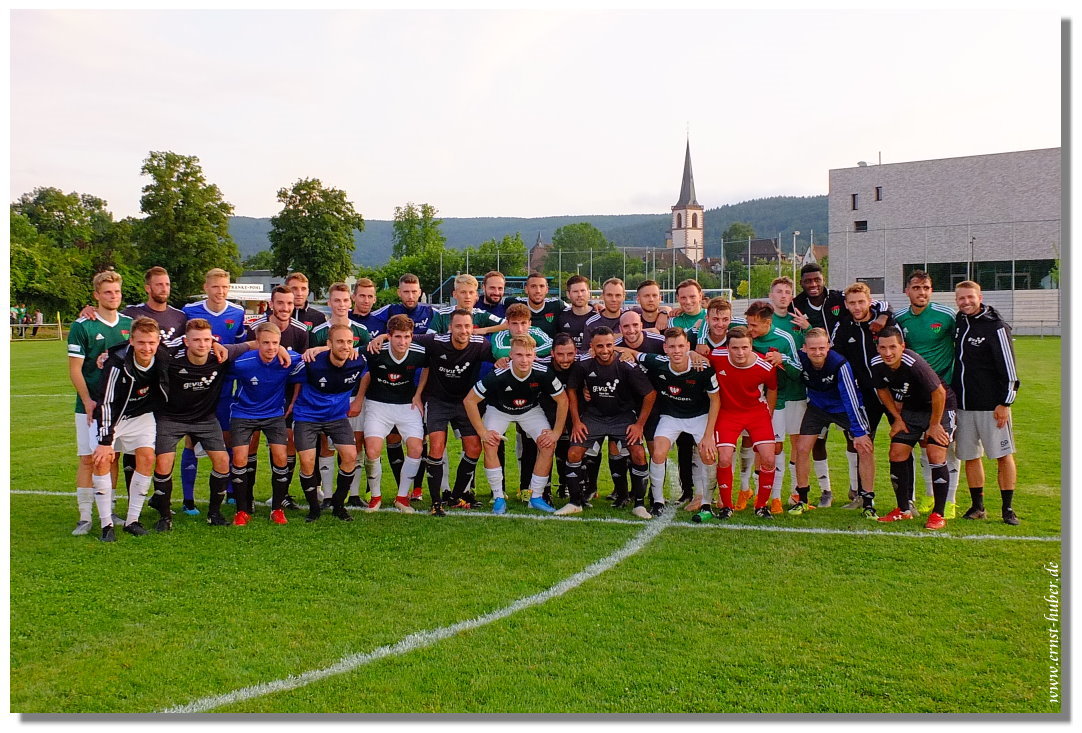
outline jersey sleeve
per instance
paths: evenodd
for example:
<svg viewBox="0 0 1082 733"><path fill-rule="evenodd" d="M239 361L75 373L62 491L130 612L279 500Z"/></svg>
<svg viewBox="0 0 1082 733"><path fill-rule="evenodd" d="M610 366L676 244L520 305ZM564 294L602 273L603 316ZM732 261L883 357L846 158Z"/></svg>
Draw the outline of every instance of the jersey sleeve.
<svg viewBox="0 0 1082 733"><path fill-rule="evenodd" d="M241 309L239 319L239 321L233 331L234 343L238 344L248 340L246 335L247 331L247 327L245 323L245 315L243 309Z"/></svg>
<svg viewBox="0 0 1082 733"><path fill-rule="evenodd" d="M535 354L540 357L545 357L551 355L552 343L552 338L539 329L537 333L531 333L537 343Z"/></svg>
<svg viewBox="0 0 1082 733"><path fill-rule="evenodd" d="M918 357L914 362L912 368L914 375L927 390L930 396L940 386L941 380L927 362L922 358Z"/></svg>
<svg viewBox="0 0 1082 733"><path fill-rule="evenodd" d="M438 333L430 331L427 333L414 335L413 342L425 348L427 354L427 349L431 347L437 334Z"/></svg>
<svg viewBox="0 0 1082 733"><path fill-rule="evenodd" d="M635 365L628 362L620 361L619 363L627 366L621 368L626 371L628 380L636 394L640 397L644 397L652 391L654 391L654 387L650 382L644 371Z"/></svg>
<svg viewBox="0 0 1082 733"><path fill-rule="evenodd" d="M997 404L1006 406L1010 406L1015 400L1020 384L1017 372L1009 328L1001 323L995 333L992 344L992 350L995 357L995 366L1001 391L997 399Z"/></svg>
<svg viewBox="0 0 1082 733"><path fill-rule="evenodd" d="M291 377L302 372L304 368L304 362L301 355L291 349L286 349L291 361L289 369L290 370L289 375Z"/></svg>
<svg viewBox="0 0 1082 733"><path fill-rule="evenodd" d="M473 321L475 326L483 328L488 327L501 325L505 320L487 311L481 310L474 313Z"/></svg>
<svg viewBox="0 0 1082 733"><path fill-rule="evenodd" d="M448 332L448 322L443 312L438 310L433 310L432 314L428 322L426 334L442 334Z"/></svg>
<svg viewBox="0 0 1082 733"><path fill-rule="evenodd" d="M485 399L489 390L493 385L497 376L497 372L494 370L478 381L476 383L473 388L473 392L483 399Z"/></svg>
<svg viewBox="0 0 1082 733"><path fill-rule="evenodd" d="M707 391L710 395L719 392L719 386L716 373L710 373L709 384Z"/></svg>
<svg viewBox="0 0 1082 733"><path fill-rule="evenodd" d="M869 421L851 366L844 360L838 370L838 391L848 416L853 437L860 437L869 434Z"/></svg>
<svg viewBox="0 0 1082 733"><path fill-rule="evenodd" d="M307 374L307 364L302 359L293 364L289 375L287 379L287 384L298 384L306 382Z"/></svg>
<svg viewBox="0 0 1082 733"><path fill-rule="evenodd" d="M769 389L774 390L778 390L778 380L777 376L778 372L777 368L767 362L763 362L770 366L767 377L764 380L764 385Z"/></svg>
<svg viewBox="0 0 1082 733"><path fill-rule="evenodd" d="M89 350L89 345L87 342L87 333L82 322L76 321L70 328L67 342L68 350L68 356L81 359L85 359Z"/></svg>
<svg viewBox="0 0 1082 733"><path fill-rule="evenodd" d="M94 415L98 424L98 441L100 445L111 445L113 441L113 435L116 424L122 416L124 407L128 397L120 384L123 371L123 362L111 356L105 368L103 397L96 406Z"/></svg>
<svg viewBox="0 0 1082 733"><path fill-rule="evenodd" d="M550 371L548 372L544 381L545 388L550 396L554 397L564 392L564 386L557 376Z"/></svg>

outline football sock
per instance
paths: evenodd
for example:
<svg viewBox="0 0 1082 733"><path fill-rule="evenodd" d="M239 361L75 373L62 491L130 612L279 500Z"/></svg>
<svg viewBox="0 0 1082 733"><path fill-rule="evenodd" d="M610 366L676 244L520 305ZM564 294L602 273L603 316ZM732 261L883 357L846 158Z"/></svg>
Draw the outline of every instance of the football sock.
<svg viewBox="0 0 1082 733"><path fill-rule="evenodd" d="M111 478L108 473L104 475L93 475L93 481L94 501L97 507L100 521L102 529L113 524L112 517L112 493Z"/></svg>
<svg viewBox="0 0 1082 733"><path fill-rule="evenodd" d="M788 468L790 479L790 485L793 492L796 492L797 485L796 476L796 466L794 461L790 460L788 463Z"/></svg>
<svg viewBox="0 0 1082 733"><path fill-rule="evenodd" d="M127 453L123 455L122 462L122 468L125 478L125 485L127 488L130 496L133 474L135 471L135 458L134 454Z"/></svg>
<svg viewBox="0 0 1082 733"><path fill-rule="evenodd" d="M463 455L457 469L454 488L452 492L452 499L457 500L462 499L469 486L475 472L478 459Z"/></svg>
<svg viewBox="0 0 1082 733"><path fill-rule="evenodd" d="M629 458L621 455L614 456L610 454L608 458L610 474L613 484L613 494L619 498L624 498L628 496L628 470Z"/></svg>
<svg viewBox="0 0 1082 733"><path fill-rule="evenodd" d="M335 456L318 456L318 470L323 497L328 498L332 495L333 491L335 471Z"/></svg>
<svg viewBox="0 0 1082 733"><path fill-rule="evenodd" d="M422 454L419 460L418 469L412 478L411 488L415 490L418 489L423 489L423 483L426 472L425 467L429 458L427 451L427 445L425 445L422 450Z"/></svg>
<svg viewBox="0 0 1082 733"><path fill-rule="evenodd" d="M799 501L806 504L808 503L808 496L810 489L809 485L804 487L797 487L796 492L799 497Z"/></svg>
<svg viewBox="0 0 1082 733"><path fill-rule="evenodd" d="M1014 510L1012 506L1014 490L1001 490L1002 508L1003 513Z"/></svg>
<svg viewBox="0 0 1082 733"><path fill-rule="evenodd" d="M960 473L961 463L954 452L953 446L949 451L946 463L949 473L949 479L947 499L947 503L955 503Z"/></svg>
<svg viewBox="0 0 1082 733"><path fill-rule="evenodd" d="M420 467L421 459L406 456L402 466L397 497L407 497L410 493L413 486L413 479Z"/></svg>
<svg viewBox="0 0 1082 733"><path fill-rule="evenodd" d="M92 521L92 515L94 503L94 489L91 487L81 487L76 489L77 504L79 513L79 521Z"/></svg>
<svg viewBox="0 0 1082 733"><path fill-rule="evenodd" d="M569 445L569 440L558 440L555 452L555 461L558 480L558 485L562 487L567 487L567 476L568 468L567 457Z"/></svg>
<svg viewBox="0 0 1082 733"><path fill-rule="evenodd" d="M212 470L209 478L210 498L208 514L220 514L222 504L225 499L230 478L229 474L225 474Z"/></svg>
<svg viewBox="0 0 1082 733"><path fill-rule="evenodd" d="M444 477L444 466L443 459L434 459L429 456L426 461L429 489L432 503L436 504L441 502L441 494Z"/></svg>
<svg viewBox="0 0 1082 733"><path fill-rule="evenodd" d="M566 476L570 503L581 507L585 501L583 497L584 488L583 475L583 465L581 461L576 462L568 462L568 472ZM637 497L637 501L641 503L641 498Z"/></svg>
<svg viewBox="0 0 1082 733"><path fill-rule="evenodd" d="M388 460L394 479L396 486L400 484L402 467L405 459L401 441L398 439L393 442L387 439L386 445Z"/></svg>
<svg viewBox="0 0 1082 733"><path fill-rule="evenodd" d="M846 454L849 470L849 491L857 491L860 487L859 482L858 459L858 452L846 450Z"/></svg>
<svg viewBox="0 0 1082 733"><path fill-rule="evenodd" d="M332 503L335 508L343 508L358 467L355 465L353 470L348 472L340 467L338 469L336 481L336 488L332 498Z"/></svg>
<svg viewBox="0 0 1082 733"><path fill-rule="evenodd" d="M302 470L300 474L300 484L308 504L309 509L308 518L314 519L319 517L321 513L320 502L318 498L317 490L319 486L319 478L318 474L305 475Z"/></svg>
<svg viewBox="0 0 1082 733"><path fill-rule="evenodd" d="M194 500L194 489L197 476L198 461L193 448L183 448L181 455L181 475L183 499L186 503Z"/></svg>
<svg viewBox="0 0 1082 733"><path fill-rule="evenodd" d="M502 467L491 468L485 467L485 473L494 499L504 497L503 478Z"/></svg>
<svg viewBox="0 0 1082 733"><path fill-rule="evenodd" d="M635 501L635 506L642 506L649 481L649 468L647 463L637 464L631 464L630 475L631 493Z"/></svg>
<svg viewBox="0 0 1082 733"><path fill-rule="evenodd" d="M676 443L678 451L677 452L679 475L679 480L681 493L686 493L692 491L694 480L692 463L695 443L691 435L683 432L677 439Z"/></svg>
<svg viewBox="0 0 1082 733"><path fill-rule="evenodd" d="M441 476L441 492L447 492L450 488L449 477L450 473L449 456L448 452L445 450L441 462L442 467Z"/></svg>
<svg viewBox="0 0 1082 733"><path fill-rule="evenodd" d="M584 461L586 468L586 481L584 487L584 499L589 499L597 489L601 463L602 458L600 452L592 456L588 455Z"/></svg>
<svg viewBox="0 0 1082 733"><path fill-rule="evenodd" d="M813 469L817 479L821 492L831 492L831 487L828 462L825 458L821 460L813 460ZM794 472L794 482L795 480L795 470Z"/></svg>
<svg viewBox="0 0 1082 733"><path fill-rule="evenodd" d="M913 477L912 472L913 466L912 455L908 459L901 461L890 461L890 478L895 494L898 508L904 511L908 511L912 495Z"/></svg>
<svg viewBox="0 0 1082 733"><path fill-rule="evenodd" d="M286 463L287 477L286 482L287 494L289 487L292 483L296 467L296 454L292 455L287 455Z"/></svg>
<svg viewBox="0 0 1082 733"><path fill-rule="evenodd" d="M154 487L154 498L151 505L159 512L161 518L169 518L171 515L170 510L171 494L173 486L173 481L172 474L162 474L155 472L153 477Z"/></svg>
<svg viewBox="0 0 1082 733"><path fill-rule="evenodd" d="M768 500L772 495L774 483L776 475L776 469L760 469L758 472L758 490L755 502L756 509L766 506Z"/></svg>
<svg viewBox="0 0 1082 733"><path fill-rule="evenodd" d="M531 498L543 498L544 491L549 482L549 476L537 474L531 474L529 489L531 494Z"/></svg>
<svg viewBox="0 0 1082 733"><path fill-rule="evenodd" d="M931 469L932 479L932 483L934 491L934 505L933 512L943 516L945 512L949 481L949 471L945 462L941 464L932 464Z"/></svg>
<svg viewBox="0 0 1082 733"><path fill-rule="evenodd" d="M716 471L718 487L719 503L724 507L733 508L732 496L733 465L722 466L719 464Z"/></svg>
<svg viewBox="0 0 1082 733"><path fill-rule="evenodd" d="M272 486L272 509L280 509L288 490L289 469L284 466L272 466L272 478L271 482Z"/></svg>
<svg viewBox="0 0 1082 733"><path fill-rule="evenodd" d="M664 503L664 490L663 486L665 477L666 467L665 462L657 463L651 462L649 471L650 477L650 486L652 498L654 503Z"/></svg>
<svg viewBox="0 0 1082 733"><path fill-rule="evenodd" d="M353 474L353 481L350 488L349 497L360 497L359 487L363 471L355 471ZM358 466L360 466L363 459L363 449L358 451Z"/></svg>
<svg viewBox="0 0 1082 733"><path fill-rule="evenodd" d="M231 464L230 483L233 489L232 493L236 503L236 507L237 511L247 511L247 467L243 466L239 467Z"/></svg>
<svg viewBox="0 0 1082 733"><path fill-rule="evenodd" d="M926 451L922 450L921 462L922 474L925 490L925 496L934 496L934 486L932 474L932 465L928 459ZM918 448L914 446L914 451Z"/></svg>
<svg viewBox="0 0 1082 733"><path fill-rule="evenodd" d="M969 489L971 496L972 506L977 509L982 510L984 509L983 496L983 487L970 487Z"/></svg>
<svg viewBox="0 0 1082 733"><path fill-rule="evenodd" d="M248 502L244 510L250 514L254 512L254 486L256 481L258 458L253 454L249 456L246 467L247 478L246 489L245 488L247 502Z"/></svg>
<svg viewBox="0 0 1082 733"><path fill-rule="evenodd" d="M519 432L518 437L521 448L520 468L519 477L519 488L523 491L528 490L532 485L532 471L536 461L537 453L536 443L523 434Z"/></svg>
<svg viewBox="0 0 1082 733"><path fill-rule="evenodd" d="M132 473L128 506L127 513L126 524L138 521L143 507L148 494L151 482L151 476L136 472Z"/></svg>
<svg viewBox="0 0 1082 733"><path fill-rule="evenodd" d="M740 448L741 474L741 480L740 491L749 491L751 473L754 466L754 460L755 452L753 447L749 446L743 447Z"/></svg>
<svg viewBox="0 0 1082 733"><path fill-rule="evenodd" d="M368 490L372 498L376 498L381 496L382 464L379 458L373 459L366 458L365 463Z"/></svg>
<svg viewBox="0 0 1082 733"><path fill-rule="evenodd" d="M784 449L775 455L774 473L777 484L772 486L769 499L780 499L784 481L786 462L786 458ZM763 474L760 470L760 476Z"/></svg>

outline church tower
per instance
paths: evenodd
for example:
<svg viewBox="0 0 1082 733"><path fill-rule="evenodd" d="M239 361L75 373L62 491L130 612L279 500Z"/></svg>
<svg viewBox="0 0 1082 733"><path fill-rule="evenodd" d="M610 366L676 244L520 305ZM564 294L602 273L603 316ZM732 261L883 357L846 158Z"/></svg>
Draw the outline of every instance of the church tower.
<svg viewBox="0 0 1082 733"><path fill-rule="evenodd" d="M682 250L691 262L699 262L704 256L703 216L704 208L697 202L690 155L690 142L688 141L686 151L680 194L678 201L672 208L671 233L671 247Z"/></svg>

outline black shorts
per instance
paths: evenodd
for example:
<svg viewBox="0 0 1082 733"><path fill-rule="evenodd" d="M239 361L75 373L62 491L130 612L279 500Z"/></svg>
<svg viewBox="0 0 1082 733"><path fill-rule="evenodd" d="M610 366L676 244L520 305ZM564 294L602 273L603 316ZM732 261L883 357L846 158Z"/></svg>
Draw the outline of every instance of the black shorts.
<svg viewBox="0 0 1082 733"><path fill-rule="evenodd" d="M808 402L800 428L800 435L819 435L831 424L836 424L846 432L847 437L853 438L849 416L847 412L835 413L829 413Z"/></svg>
<svg viewBox="0 0 1082 733"><path fill-rule="evenodd" d="M265 437L269 445L288 445L288 434L284 418L280 416L271 418L256 419L240 418L231 418L230 425L231 447L248 445L254 433L261 432Z"/></svg>
<svg viewBox="0 0 1082 733"><path fill-rule="evenodd" d="M425 405L425 433L446 432L449 423L459 436L476 436L477 434L466 412L463 402L448 402L431 398Z"/></svg>
<svg viewBox="0 0 1082 733"><path fill-rule="evenodd" d="M217 415L212 415L204 419L196 422L188 423L179 422L165 416L156 416L156 429L155 450L156 454L167 454L176 452L178 441L187 436L191 438L193 444L198 443L202 445L204 451L226 451L227 449Z"/></svg>
<svg viewBox="0 0 1082 733"><path fill-rule="evenodd" d="M621 447L625 444L628 426L635 422L636 418L633 414L610 417L587 415L580 416L587 429L587 437L582 441L571 440L571 446L586 446L602 442L607 438L612 442L618 443Z"/></svg>
<svg viewBox="0 0 1082 733"><path fill-rule="evenodd" d="M931 412L908 411L902 407L901 416L906 426L907 430L892 436L891 443L900 443L911 446L915 445L924 437L930 425ZM952 440L957 425L955 410L951 407L944 410L940 423L948 435L948 442ZM928 438L930 444L941 445L941 444ZM888 414L888 420L893 421ZM947 447L945 444L940 447Z"/></svg>
<svg viewBox="0 0 1082 733"><path fill-rule="evenodd" d="M319 438L321 434L327 435L331 442L336 445L342 445L355 446L354 433L348 418L341 418L336 420L323 422L295 421L293 429L294 433L294 443L297 452L319 448Z"/></svg>

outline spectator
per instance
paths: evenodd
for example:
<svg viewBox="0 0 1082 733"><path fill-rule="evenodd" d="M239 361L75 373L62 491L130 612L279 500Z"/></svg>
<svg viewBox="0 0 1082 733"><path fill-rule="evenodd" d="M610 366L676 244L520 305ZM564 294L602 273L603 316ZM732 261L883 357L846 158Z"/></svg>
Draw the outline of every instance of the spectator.
<svg viewBox="0 0 1082 733"><path fill-rule="evenodd" d="M33 317L33 321L34 327L32 333L32 337L36 337L38 333L38 329L43 325L44 321L43 313L39 309L35 309Z"/></svg>

